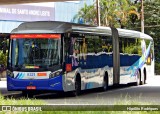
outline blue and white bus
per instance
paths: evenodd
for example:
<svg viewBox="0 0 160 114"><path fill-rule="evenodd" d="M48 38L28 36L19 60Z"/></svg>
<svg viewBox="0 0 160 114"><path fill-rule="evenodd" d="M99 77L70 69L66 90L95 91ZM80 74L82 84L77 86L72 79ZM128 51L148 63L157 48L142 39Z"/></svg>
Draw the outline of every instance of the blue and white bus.
<svg viewBox="0 0 160 114"><path fill-rule="evenodd" d="M8 61L7 80L7 87L9 91L21 91L25 94L29 94L33 91L43 90L47 90L65 92L70 91L74 93L74 95L79 95L82 89L83 90L95 88L100 88L103 90L107 90L109 86L120 84L134 83L137 85L146 83L150 76L154 75L154 45L153 40L150 36L140 32L136 31L106 27L101 27L82 25L64 22L44 21L42 22L27 22L20 25L15 29L11 32L10 39L10 44Z"/></svg>

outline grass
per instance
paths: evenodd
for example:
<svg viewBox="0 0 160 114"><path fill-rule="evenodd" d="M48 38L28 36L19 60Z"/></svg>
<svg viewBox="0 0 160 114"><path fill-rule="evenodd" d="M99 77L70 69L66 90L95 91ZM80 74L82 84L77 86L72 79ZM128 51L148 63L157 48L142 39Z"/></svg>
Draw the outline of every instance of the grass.
<svg viewBox="0 0 160 114"><path fill-rule="evenodd" d="M36 112L30 111L32 112L0 112L0 114L2 113L3 114L7 114L5 113L12 114L33 114L31 113L38 114L159 114L160 112L158 111L48 111ZM5 99L1 94L0 96L0 105L45 105L47 104L43 101L35 99L31 99L27 98L28 99L22 98L18 100L13 98L9 99ZM114 104L116 104L113 106L120 105L126 105L130 106L135 105L153 105L152 103L140 102L138 100L141 96L136 100L131 100L133 99L129 96L127 94L124 98L124 100L120 100L115 102Z"/></svg>
<svg viewBox="0 0 160 114"><path fill-rule="evenodd" d="M6 114L155 114L159 114L159 111L149 111L151 112L143 111L139 112L141 111L129 111L131 112L127 111L44 111L42 112L11 112L9 113L9 112ZM5 114L7 113L6 112L4 112L2 113L0 114Z"/></svg>
<svg viewBox="0 0 160 114"><path fill-rule="evenodd" d="M28 99L24 98L19 99L9 98L4 98L0 93L0 105L45 105L45 102L40 100L32 99L26 98Z"/></svg>

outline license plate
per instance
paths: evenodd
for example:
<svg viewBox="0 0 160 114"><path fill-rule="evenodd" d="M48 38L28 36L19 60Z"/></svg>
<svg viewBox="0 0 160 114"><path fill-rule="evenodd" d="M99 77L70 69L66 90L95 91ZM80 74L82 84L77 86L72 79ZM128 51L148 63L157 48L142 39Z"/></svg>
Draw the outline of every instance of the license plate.
<svg viewBox="0 0 160 114"><path fill-rule="evenodd" d="M27 86L27 90L35 90L36 88L36 86Z"/></svg>

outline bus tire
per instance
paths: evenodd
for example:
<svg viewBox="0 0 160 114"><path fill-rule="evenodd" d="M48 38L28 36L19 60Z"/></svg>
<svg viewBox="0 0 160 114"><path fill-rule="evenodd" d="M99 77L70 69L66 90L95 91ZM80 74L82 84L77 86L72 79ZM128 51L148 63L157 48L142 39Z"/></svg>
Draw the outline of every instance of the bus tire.
<svg viewBox="0 0 160 114"><path fill-rule="evenodd" d="M144 79L143 78L141 82L140 85L144 85ZM143 77L144 78L144 77Z"/></svg>
<svg viewBox="0 0 160 114"><path fill-rule="evenodd" d="M75 84L75 90L72 92L73 96L79 96L81 93L81 79L79 75L76 77Z"/></svg>
<svg viewBox="0 0 160 114"><path fill-rule="evenodd" d="M103 81L103 86L101 88L102 91L104 91L108 90L108 75L105 74Z"/></svg>
<svg viewBox="0 0 160 114"><path fill-rule="evenodd" d="M146 84L146 78L147 74L146 73L146 69L144 69L144 84Z"/></svg>
<svg viewBox="0 0 160 114"><path fill-rule="evenodd" d="M135 84L136 86L140 85L141 81L140 71L138 71L137 74L137 80Z"/></svg>

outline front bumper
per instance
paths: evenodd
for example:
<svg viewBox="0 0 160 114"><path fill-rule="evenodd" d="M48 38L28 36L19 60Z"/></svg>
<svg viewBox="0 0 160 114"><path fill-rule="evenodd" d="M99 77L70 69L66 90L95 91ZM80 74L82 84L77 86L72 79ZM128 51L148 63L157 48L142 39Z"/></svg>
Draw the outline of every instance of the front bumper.
<svg viewBox="0 0 160 114"><path fill-rule="evenodd" d="M63 82L62 75L58 76L57 76L51 79L36 79L32 80L26 79L18 79L12 78L8 76L7 77L7 87L8 91L20 91L27 90L27 86L35 86L36 88L36 90L50 90L59 91L63 91Z"/></svg>

